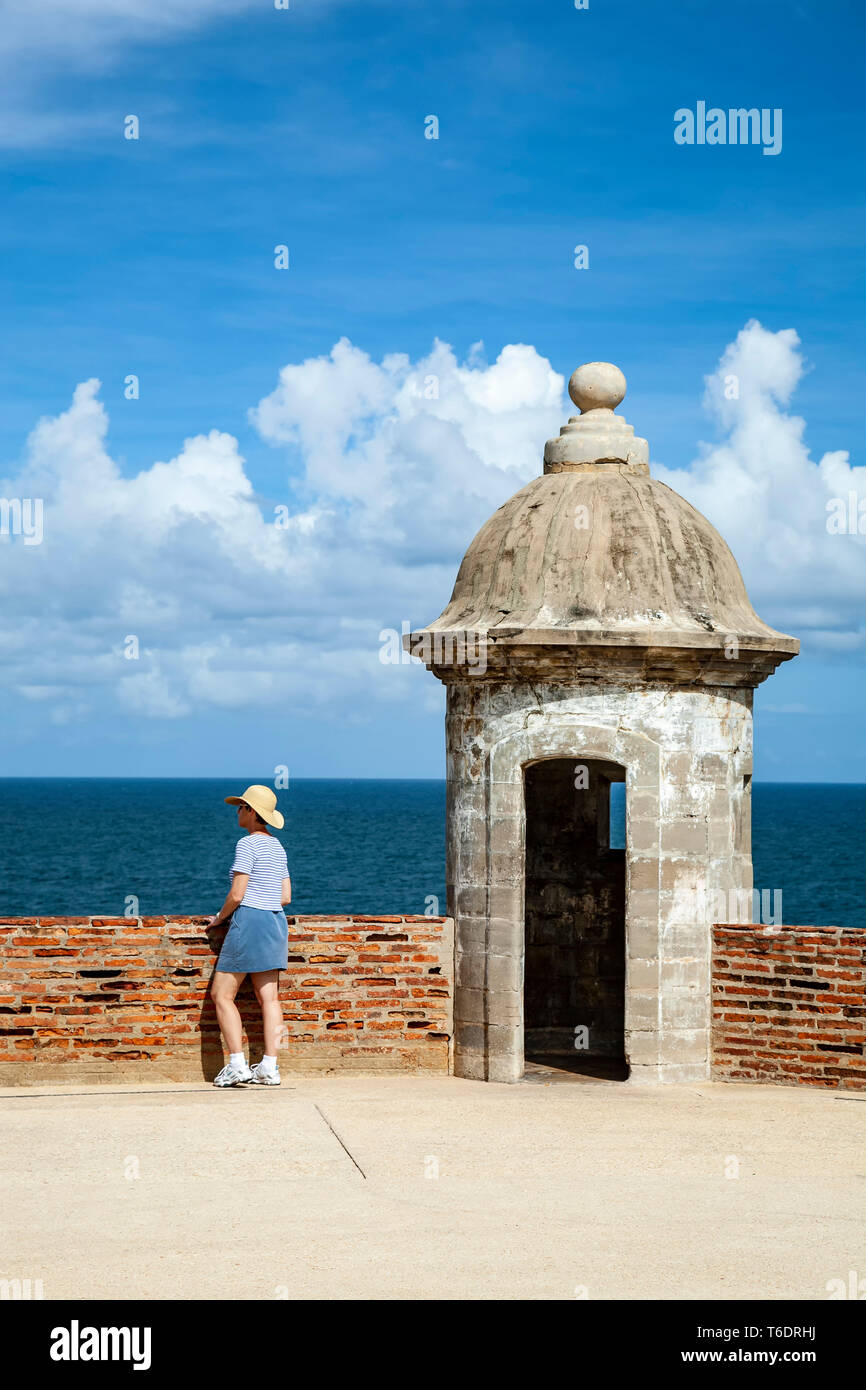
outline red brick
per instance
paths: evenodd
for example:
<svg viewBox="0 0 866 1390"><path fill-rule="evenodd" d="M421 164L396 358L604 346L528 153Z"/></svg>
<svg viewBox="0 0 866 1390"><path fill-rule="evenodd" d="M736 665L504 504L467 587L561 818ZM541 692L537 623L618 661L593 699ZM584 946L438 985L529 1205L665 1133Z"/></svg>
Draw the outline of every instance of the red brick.
<svg viewBox="0 0 866 1390"><path fill-rule="evenodd" d="M746 924L739 926L722 925L714 930L713 998L713 1053L715 1074L732 1079L769 1079L785 1084L866 1087L863 1047L866 1031L866 929L786 928L780 933L766 934L761 928ZM737 1000L749 998L745 987L751 973L753 984L771 967L771 1007L760 1008L761 1000L752 996L749 1033L744 1030ZM831 989L819 987L829 981ZM839 1046L853 1050L838 1052Z"/></svg>

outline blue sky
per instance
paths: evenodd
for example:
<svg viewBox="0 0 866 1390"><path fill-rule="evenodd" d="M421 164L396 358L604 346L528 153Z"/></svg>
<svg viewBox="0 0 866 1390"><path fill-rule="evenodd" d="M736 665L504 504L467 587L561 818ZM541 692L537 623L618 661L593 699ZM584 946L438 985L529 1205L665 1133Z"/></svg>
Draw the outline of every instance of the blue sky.
<svg viewBox="0 0 866 1390"><path fill-rule="evenodd" d="M165 657L147 695L117 701L110 665L98 670L92 653L147 625L159 605L163 555L155 552L120 600L109 582L136 534L125 518L123 551L113 556L97 524L86 561L87 515L35 578L21 569L33 556L14 543L0 547L6 608L20 602L24 628L51 651L57 674L10 678L1 748L7 774L260 774L284 762L298 775L437 776L443 773L442 704L432 676L411 667L393 698L342 665L333 623L353 633L432 618L446 603L458 557L483 517L539 467L546 431L537 432L537 467L517 458L467 506L457 492L435 535L406 531L402 564L376 586L371 503L333 485L284 420L282 439L264 436L248 413L276 390L281 368L327 357L342 337L376 363L398 352L418 364L440 340L461 364L479 341L489 365L508 344L526 344L565 379L581 360L615 360L630 380L623 411L664 469L689 471L725 430L702 406L705 379L749 321L798 334L801 370L788 410L805 421L802 439L812 462L844 449L857 467L864 359L862 55L866 13L857 3L645 3L593 0L580 12L564 0L409 3L292 0L288 12L260 3L190 1L181 18L156 0L147 19L121 4L55 1L57 23L35 24L24 4L6 3L0 57L6 73L0 114L5 212L2 222L2 447L4 488L34 467L28 437L40 419L68 412L75 385L97 377L109 422L106 446L123 480L178 457L186 439L218 430L235 439L255 506L312 516L326 494L336 529L307 563L303 587L273 569L257 587L242 573L210 608L196 595L189 648L182 660L167 618L141 645ZM756 776L775 780L866 780L863 727L862 536L815 569L822 612L804 623L804 653L758 692ZM293 669L319 672L310 699L295 685L284 701L260 672L248 701L195 689L193 649L237 648L236 632L253 641L258 621L279 666L282 621ZM680 147L673 142L674 110L707 106L783 109L783 151L768 158L759 147ZM778 626L805 617L763 573L761 548L727 532L761 616ZM207 526L216 525L225 566L243 567L216 502L196 532L193 505L175 542L199 571L208 564ZM325 642L329 565L361 592L332 612ZM76 417L50 447L76 454ZM78 488L99 487L100 467L81 464ZM123 118L133 112L142 124L138 142L123 139ZM40 639L38 586L54 616ZM273 247L289 245L290 271L274 270ZM589 246L590 269L574 270L573 247ZM127 374L140 377L140 400L123 399ZM805 536L824 525L815 507L801 519ZM189 581L183 566L170 572L174 600ZM423 138L428 114L439 117L439 140ZM400 530L398 494L386 523Z"/></svg>

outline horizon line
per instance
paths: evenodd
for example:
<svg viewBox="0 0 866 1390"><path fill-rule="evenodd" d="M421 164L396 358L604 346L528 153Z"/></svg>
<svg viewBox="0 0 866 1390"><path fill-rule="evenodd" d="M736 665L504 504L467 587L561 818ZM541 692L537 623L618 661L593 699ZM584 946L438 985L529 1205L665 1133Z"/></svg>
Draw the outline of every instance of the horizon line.
<svg viewBox="0 0 866 1390"><path fill-rule="evenodd" d="M95 776L79 774L58 775L40 774L28 775L0 775L0 784L8 782L58 781L69 782L75 781L88 782L116 781L120 782L171 781L234 782L245 779L230 775L203 776L199 775L127 775L107 774ZM309 776L290 777L289 787L279 789L288 792L293 782L432 782L447 784L447 777L429 777ZM804 781L761 779L753 779L753 785L800 786L853 786L866 787L866 781L828 781L808 780ZM264 779L261 785L270 785L270 779Z"/></svg>

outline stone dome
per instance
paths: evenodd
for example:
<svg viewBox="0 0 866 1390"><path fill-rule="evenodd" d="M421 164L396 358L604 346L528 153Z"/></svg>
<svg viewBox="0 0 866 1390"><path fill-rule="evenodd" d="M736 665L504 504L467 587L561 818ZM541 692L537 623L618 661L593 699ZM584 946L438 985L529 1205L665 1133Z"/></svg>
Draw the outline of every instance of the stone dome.
<svg viewBox="0 0 866 1390"><path fill-rule="evenodd" d="M625 395L625 377L613 364L590 363L576 370L568 386L580 411L545 448L544 473L516 493L481 527L463 558L449 604L439 618L407 639L407 645L444 679L460 657L460 633L485 639L490 674L501 677L503 666L524 675L545 659L560 674L640 674L646 679L691 679L728 685L755 685L800 649L798 641L767 626L753 610L736 561L724 540L706 518L671 488L649 475L648 446L613 409ZM449 659L449 636L457 659Z"/></svg>

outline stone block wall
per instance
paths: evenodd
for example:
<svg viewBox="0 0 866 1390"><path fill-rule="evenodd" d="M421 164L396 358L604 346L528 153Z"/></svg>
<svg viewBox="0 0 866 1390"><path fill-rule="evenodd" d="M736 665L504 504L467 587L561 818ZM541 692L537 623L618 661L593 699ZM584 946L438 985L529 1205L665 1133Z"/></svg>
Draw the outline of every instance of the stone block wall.
<svg viewBox="0 0 866 1390"><path fill-rule="evenodd" d="M716 925L713 935L713 1075L716 1079L866 1089L866 929L812 926L769 928L750 925Z"/></svg>
<svg viewBox="0 0 866 1390"><path fill-rule="evenodd" d="M226 928L206 929L204 917L53 918L0 919L0 1086L59 1080L212 1079L225 1058L208 985ZM289 917L289 961L280 983L286 1033L280 1061L286 1070L413 1070L448 1073L451 1030L453 925L449 919L408 916ZM261 1019L249 979L237 998L254 1057L262 1052Z"/></svg>

